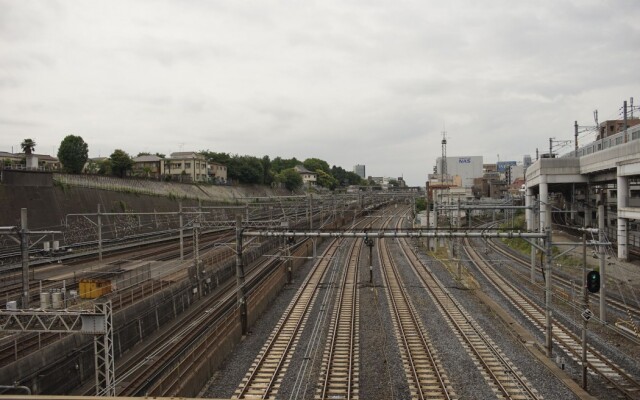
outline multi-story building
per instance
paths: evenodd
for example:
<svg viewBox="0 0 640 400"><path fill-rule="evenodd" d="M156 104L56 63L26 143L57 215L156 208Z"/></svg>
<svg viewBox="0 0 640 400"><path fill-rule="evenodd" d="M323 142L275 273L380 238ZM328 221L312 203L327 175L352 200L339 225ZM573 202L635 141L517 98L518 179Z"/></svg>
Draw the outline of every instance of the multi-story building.
<svg viewBox="0 0 640 400"><path fill-rule="evenodd" d="M360 178L365 179L366 176L365 165L362 165L358 164L353 167L353 172L357 174Z"/></svg>
<svg viewBox="0 0 640 400"><path fill-rule="evenodd" d="M303 166L302 165L298 165L294 167L296 171L297 172L301 175L303 182L304 186L315 186L316 184L317 178L317 174L308 170Z"/></svg>
<svg viewBox="0 0 640 400"><path fill-rule="evenodd" d="M227 166L216 162L208 162L208 173L209 177L212 182L222 184L227 183Z"/></svg>
<svg viewBox="0 0 640 400"><path fill-rule="evenodd" d="M624 131L625 121L623 120L609 120L603 122L599 124L599 133L596 139L597 140L603 139L621 132ZM640 119L636 118L626 120L627 128L640 124Z"/></svg>
<svg viewBox="0 0 640 400"><path fill-rule="evenodd" d="M451 176L453 181L459 175L462 187L469 188L473 187L475 178L479 178L483 176L483 156L454 156L452 157L446 157L447 170L447 175ZM442 174L442 158L438 157L436 161L436 175Z"/></svg>
<svg viewBox="0 0 640 400"><path fill-rule="evenodd" d="M134 176L144 177L149 178L159 178L163 175L164 161L161 157L154 155L143 155L133 158L133 164L132 171Z"/></svg>
<svg viewBox="0 0 640 400"><path fill-rule="evenodd" d="M164 174L171 177L172 180L187 182L200 182L207 181L208 177L206 158L202 154L195 152L175 152L170 154L170 158L164 159Z"/></svg>

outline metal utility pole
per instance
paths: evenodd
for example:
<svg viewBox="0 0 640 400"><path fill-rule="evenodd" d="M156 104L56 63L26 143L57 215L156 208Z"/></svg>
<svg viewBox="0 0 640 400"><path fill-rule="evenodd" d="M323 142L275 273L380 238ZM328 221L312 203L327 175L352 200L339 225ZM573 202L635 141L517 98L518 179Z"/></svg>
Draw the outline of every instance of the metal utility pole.
<svg viewBox="0 0 640 400"><path fill-rule="evenodd" d="M444 184L445 179L448 173L447 168L447 159L446 150L447 144L446 135L446 131L443 131L442 134L443 138L441 142L442 146L441 153L441 184Z"/></svg>
<svg viewBox="0 0 640 400"><path fill-rule="evenodd" d="M199 246L200 215L199 214L193 224L193 252L194 266L196 277L196 281L198 293L198 298L202 298L201 272L200 269Z"/></svg>
<svg viewBox="0 0 640 400"><path fill-rule="evenodd" d="M574 121L574 140L575 144L574 147L577 157L578 145L578 125L577 121Z"/></svg>
<svg viewBox="0 0 640 400"><path fill-rule="evenodd" d="M242 336L247 334L247 308L245 294L245 283L243 259L243 242L242 215L236 215L236 271L237 293L237 301L240 313Z"/></svg>
<svg viewBox="0 0 640 400"><path fill-rule="evenodd" d="M0 236L5 235L10 239L20 245L22 272L22 283L21 308L25 309L29 308L30 304L29 291L30 293L29 280L29 276L30 262L29 258L30 240L30 235L37 234L43 235L41 238L33 242L32 246L49 235L62 233L59 231L32 231L28 229L27 208L21 208L21 222L20 226L12 226L4 227L0 226Z"/></svg>
<svg viewBox="0 0 640 400"><path fill-rule="evenodd" d="M99 261L102 261L103 257L102 252L103 245L102 240L102 234L101 205L97 203L97 218L98 240L98 255Z"/></svg>
<svg viewBox="0 0 640 400"><path fill-rule="evenodd" d="M426 185L426 199L425 204L426 202L426 206L425 210L426 214L427 229L430 229L430 212L429 191L429 183L427 180ZM427 237L426 242L427 251L430 251L430 241Z"/></svg>
<svg viewBox="0 0 640 400"><path fill-rule="evenodd" d="M456 237L455 242L455 250L456 248L455 254L457 261L457 268L458 280L462 280L461 273L460 251L459 247L460 243L460 239ZM461 216L460 201L460 194L458 194L457 205L457 229L459 232L461 224L460 221Z"/></svg>
<svg viewBox="0 0 640 400"><path fill-rule="evenodd" d="M589 311L589 305L587 285L587 271L586 266L587 262L586 249L586 232L584 232L582 237L583 247L583 276L582 280L583 288L583 307L582 346L582 388L586 390L587 386L587 325L591 312Z"/></svg>
<svg viewBox="0 0 640 400"><path fill-rule="evenodd" d="M599 237L598 239L601 244L598 247L599 252L600 282L600 301L599 308L600 318L603 323L606 323L606 276L605 269L606 265L605 254L605 246L601 243L605 243L605 235L604 231L605 225L605 217L604 213L605 209L605 196L604 189L600 189L598 201L598 231Z"/></svg>
<svg viewBox="0 0 640 400"><path fill-rule="evenodd" d="M30 297L29 294L29 234L27 219L27 208L21 208L21 220L20 241L22 264L22 277L23 285L22 306L23 310L29 308Z"/></svg>
<svg viewBox="0 0 640 400"><path fill-rule="evenodd" d="M623 107L624 123L624 143L628 143L627 134L628 123L627 118L627 102L626 99L623 103Z"/></svg>
<svg viewBox="0 0 640 400"><path fill-rule="evenodd" d="M311 194L309 194L308 201L308 206L309 224L309 229L312 230L313 228L313 213L312 198Z"/></svg>
<svg viewBox="0 0 640 400"><path fill-rule="evenodd" d="M545 242L545 254L546 270L545 276L546 280L545 291L545 312L546 334L546 340L547 356L551 358L552 356L552 278L552 257L551 228L545 228L546 237Z"/></svg>
<svg viewBox="0 0 640 400"><path fill-rule="evenodd" d="M182 203L183 202L179 201L179 232L180 252L180 261L184 260L184 250L183 235L184 237L183 230L183 220Z"/></svg>
<svg viewBox="0 0 640 400"><path fill-rule="evenodd" d="M373 274L372 259L372 255L373 241L370 237L365 237L364 242L365 245L369 247L369 275L370 279L369 280L370 284L373 284Z"/></svg>

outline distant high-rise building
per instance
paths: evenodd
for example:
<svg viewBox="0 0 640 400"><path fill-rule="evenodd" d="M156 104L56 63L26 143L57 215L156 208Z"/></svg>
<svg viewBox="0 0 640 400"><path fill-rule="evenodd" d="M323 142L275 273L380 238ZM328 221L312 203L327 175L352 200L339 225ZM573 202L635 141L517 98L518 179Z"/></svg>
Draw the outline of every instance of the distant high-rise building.
<svg viewBox="0 0 640 400"><path fill-rule="evenodd" d="M523 166L525 169L532 164L532 159L530 155L524 155L523 160Z"/></svg>
<svg viewBox="0 0 640 400"><path fill-rule="evenodd" d="M353 172L355 173L362 178L365 179L366 175L365 170L365 165L358 165L360 164L353 166Z"/></svg>

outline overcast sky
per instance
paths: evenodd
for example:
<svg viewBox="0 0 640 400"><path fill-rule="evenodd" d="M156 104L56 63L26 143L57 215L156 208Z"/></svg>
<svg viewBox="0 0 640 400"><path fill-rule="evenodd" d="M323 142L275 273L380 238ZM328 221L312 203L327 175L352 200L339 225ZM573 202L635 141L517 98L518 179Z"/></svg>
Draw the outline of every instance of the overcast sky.
<svg viewBox="0 0 640 400"><path fill-rule="evenodd" d="M584 126L593 125L593 111L598 108L600 121L618 118L623 101L635 96L640 106L640 2L595 0L485 1L348 1L192 1L58 1L0 0L0 151L18 151L22 139L31 138L37 143L36 152L55 155L61 140L68 134L80 135L89 145L89 157L108 156L118 147L131 154L198 150L301 159L316 157L349 170L356 164L366 164L367 176L404 176L410 185L423 185L440 153L443 128L448 134L448 155L483 155L485 163L501 160L522 160L523 155L548 151L549 137L572 140L574 119Z"/></svg>

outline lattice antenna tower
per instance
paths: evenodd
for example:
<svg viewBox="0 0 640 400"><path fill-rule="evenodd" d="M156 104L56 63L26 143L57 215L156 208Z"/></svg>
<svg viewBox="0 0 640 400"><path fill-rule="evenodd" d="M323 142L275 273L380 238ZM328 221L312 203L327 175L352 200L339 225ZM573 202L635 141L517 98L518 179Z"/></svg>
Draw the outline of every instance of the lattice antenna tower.
<svg viewBox="0 0 640 400"><path fill-rule="evenodd" d="M447 143L446 136L446 132L444 129L442 132L442 138L441 145L442 143L441 158L441 181L443 184L447 175L447 160L446 149Z"/></svg>

